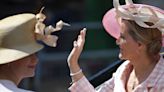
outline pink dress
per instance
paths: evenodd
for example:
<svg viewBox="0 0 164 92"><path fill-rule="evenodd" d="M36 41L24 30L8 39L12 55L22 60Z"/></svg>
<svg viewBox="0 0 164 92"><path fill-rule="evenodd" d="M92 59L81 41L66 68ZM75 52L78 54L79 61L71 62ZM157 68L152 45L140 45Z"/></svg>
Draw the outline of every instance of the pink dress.
<svg viewBox="0 0 164 92"><path fill-rule="evenodd" d="M96 90L89 82L86 78L87 77L83 77L78 81L72 84L70 88L68 89L72 92L126 92L125 87L126 79L127 81L127 75L128 77L132 69L131 65L132 66L129 62L130 61L125 61L117 70L113 75L113 77L101 85L100 85L99 89ZM146 80L136 87L133 92L164 92L164 61L163 56L161 56L159 62L158 62L153 70Z"/></svg>

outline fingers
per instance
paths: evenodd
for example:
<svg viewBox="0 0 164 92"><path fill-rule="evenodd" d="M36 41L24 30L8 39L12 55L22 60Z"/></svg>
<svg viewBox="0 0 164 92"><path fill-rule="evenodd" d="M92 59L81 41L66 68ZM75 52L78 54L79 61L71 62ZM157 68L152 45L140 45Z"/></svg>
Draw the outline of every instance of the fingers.
<svg viewBox="0 0 164 92"><path fill-rule="evenodd" d="M68 57L67 61L70 63L72 63L70 62L74 63L78 62L78 59L83 49L84 44L85 42L86 28L82 29L84 30L81 30L79 35L76 41L73 42L73 48L71 52Z"/></svg>
<svg viewBox="0 0 164 92"><path fill-rule="evenodd" d="M80 32L80 34L78 36L77 40L73 42L73 46L75 47L82 46L83 45L85 41L86 29L87 28L83 28Z"/></svg>
<svg viewBox="0 0 164 92"><path fill-rule="evenodd" d="M85 39L86 32L86 28L83 28L80 32L80 36L79 34L78 39L83 38L81 39Z"/></svg>
<svg viewBox="0 0 164 92"><path fill-rule="evenodd" d="M81 30L80 34L82 37L82 39L85 39L86 31L88 29L84 28L82 29L84 30Z"/></svg>
<svg viewBox="0 0 164 92"><path fill-rule="evenodd" d="M74 41L73 44L74 47L77 47L77 41Z"/></svg>

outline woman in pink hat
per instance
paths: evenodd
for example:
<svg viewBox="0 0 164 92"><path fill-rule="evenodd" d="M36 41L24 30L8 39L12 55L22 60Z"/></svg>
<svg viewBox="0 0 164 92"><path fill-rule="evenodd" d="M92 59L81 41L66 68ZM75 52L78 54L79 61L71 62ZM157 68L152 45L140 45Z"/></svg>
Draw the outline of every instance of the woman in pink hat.
<svg viewBox="0 0 164 92"><path fill-rule="evenodd" d="M86 29L83 29L78 37L77 41L74 42L74 46L68 58L67 62L70 69L70 75L72 79L73 85L68 89L72 92L164 92L164 60L160 52L162 45L162 34L164 31L164 11L158 8L152 6L140 4L135 4L130 0L126 0L126 5L120 7L119 0L114 0L113 3L115 8L108 11L105 15L103 19L103 23L104 27L109 34L116 38L116 43L120 49L119 58L126 61L121 65L113 75L113 77L101 85L99 89L95 90L93 86L92 86L84 75L78 63L78 59L85 43L85 39Z"/></svg>

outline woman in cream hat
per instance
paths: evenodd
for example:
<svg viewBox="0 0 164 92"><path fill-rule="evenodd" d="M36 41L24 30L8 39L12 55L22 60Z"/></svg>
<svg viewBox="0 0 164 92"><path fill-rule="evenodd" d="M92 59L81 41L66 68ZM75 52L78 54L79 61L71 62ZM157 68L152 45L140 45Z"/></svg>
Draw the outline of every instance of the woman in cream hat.
<svg viewBox="0 0 164 92"><path fill-rule="evenodd" d="M103 19L103 23L104 27L108 33L117 39L116 42L120 49L119 58L126 61L121 65L113 75L113 77L101 85L99 89L96 91L86 78L83 73L78 63L78 59L83 48L85 40L85 33L86 35L85 29L81 31L80 35L78 37L77 41L74 42L74 46L68 58L67 62L70 69L70 75L72 79L73 85L68 89L72 92L164 92L164 61L163 56L159 53L162 46L162 34L164 31L164 11L158 8L149 5L139 4L135 4L130 0L126 0L126 5L121 6L118 0L114 0L113 3L115 8L108 11L105 15Z"/></svg>
<svg viewBox="0 0 164 92"><path fill-rule="evenodd" d="M30 77L34 76L35 73L34 73L36 65L38 60L36 54L36 53L44 47L41 44L37 43L37 40L41 40L46 44L50 46L55 47L56 46L57 36L51 35L50 32L59 31L55 29L61 29L64 24L65 26L65 23L60 21L57 23L56 28L39 25L41 19L43 15L43 14L40 13L36 16L35 14L27 13L23 13L25 14L20 14L8 17L1 20L0 21L0 92L32 92L30 91L18 88L17 86L23 78ZM43 29L38 29L41 27ZM37 16L39 15L40 17ZM48 32L47 34L45 33Z"/></svg>

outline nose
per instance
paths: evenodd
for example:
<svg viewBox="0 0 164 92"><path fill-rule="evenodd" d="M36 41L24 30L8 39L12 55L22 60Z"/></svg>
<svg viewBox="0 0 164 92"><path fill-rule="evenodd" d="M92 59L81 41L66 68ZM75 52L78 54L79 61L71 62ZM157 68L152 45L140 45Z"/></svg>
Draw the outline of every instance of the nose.
<svg viewBox="0 0 164 92"><path fill-rule="evenodd" d="M37 64L38 60L37 55L35 54L33 54L31 60L31 62Z"/></svg>
<svg viewBox="0 0 164 92"><path fill-rule="evenodd" d="M116 45L120 45L120 38L117 38L116 41Z"/></svg>

